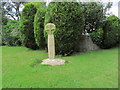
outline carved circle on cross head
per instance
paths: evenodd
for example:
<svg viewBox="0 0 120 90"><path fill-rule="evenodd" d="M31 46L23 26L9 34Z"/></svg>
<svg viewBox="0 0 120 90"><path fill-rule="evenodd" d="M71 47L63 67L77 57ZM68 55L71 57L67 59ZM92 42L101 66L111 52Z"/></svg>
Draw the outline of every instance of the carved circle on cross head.
<svg viewBox="0 0 120 90"><path fill-rule="evenodd" d="M49 34L53 34L54 33L56 28L55 24L51 23L49 23L45 25L45 31Z"/></svg>

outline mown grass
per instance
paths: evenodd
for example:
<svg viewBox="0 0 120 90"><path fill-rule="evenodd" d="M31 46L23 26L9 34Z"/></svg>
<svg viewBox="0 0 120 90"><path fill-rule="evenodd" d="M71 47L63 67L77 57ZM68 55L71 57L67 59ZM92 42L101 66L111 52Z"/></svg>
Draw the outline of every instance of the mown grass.
<svg viewBox="0 0 120 90"><path fill-rule="evenodd" d="M2 89L2 47L0 47L0 90Z"/></svg>
<svg viewBox="0 0 120 90"><path fill-rule="evenodd" d="M118 48L117 48L106 50L91 51L86 53L80 53L73 56L65 57L56 56L67 61L69 62L64 65L58 66L53 66L37 64L42 61L40 60L46 59L48 55L46 51L42 50L38 51L33 51L28 49L24 47L11 47L3 46L2 49L2 75L2 87L5 88L117 88L118 86Z"/></svg>

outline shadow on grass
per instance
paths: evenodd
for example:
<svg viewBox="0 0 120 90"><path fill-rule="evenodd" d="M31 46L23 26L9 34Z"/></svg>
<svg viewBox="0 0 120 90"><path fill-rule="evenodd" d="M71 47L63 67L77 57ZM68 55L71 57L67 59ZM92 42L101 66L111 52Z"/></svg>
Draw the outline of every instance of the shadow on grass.
<svg viewBox="0 0 120 90"><path fill-rule="evenodd" d="M35 59L33 63L29 65L31 66L29 67L35 67L41 63L42 61L42 59Z"/></svg>

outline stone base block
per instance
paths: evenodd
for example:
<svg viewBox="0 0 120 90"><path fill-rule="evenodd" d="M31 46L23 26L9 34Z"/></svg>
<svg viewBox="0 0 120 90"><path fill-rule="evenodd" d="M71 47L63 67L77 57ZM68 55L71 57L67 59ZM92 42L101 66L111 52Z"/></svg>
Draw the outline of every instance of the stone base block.
<svg viewBox="0 0 120 90"><path fill-rule="evenodd" d="M42 63L40 64L52 65L61 65L65 64L65 60L59 59L46 59L42 60Z"/></svg>

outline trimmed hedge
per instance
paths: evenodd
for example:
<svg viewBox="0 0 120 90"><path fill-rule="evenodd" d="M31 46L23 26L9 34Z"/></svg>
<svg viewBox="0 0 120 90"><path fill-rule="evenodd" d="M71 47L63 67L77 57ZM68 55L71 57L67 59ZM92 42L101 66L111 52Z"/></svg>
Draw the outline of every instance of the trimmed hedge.
<svg viewBox="0 0 120 90"><path fill-rule="evenodd" d="M46 46L44 34L44 24L46 9L46 7L43 8L43 6L38 9L34 19L34 34L36 42L39 47L39 49L44 49ZM43 3L43 5L44 5L44 4Z"/></svg>
<svg viewBox="0 0 120 90"><path fill-rule="evenodd" d="M119 18L118 27L118 43L120 46L120 20Z"/></svg>
<svg viewBox="0 0 120 90"><path fill-rule="evenodd" d="M110 48L116 46L119 41L118 36L119 38L119 34L117 33L119 33L118 28L119 30L118 23L119 18L114 15L111 15L113 16L109 16L108 19L107 17L104 23L103 32L104 30L103 37L103 42L104 48Z"/></svg>
<svg viewBox="0 0 120 90"><path fill-rule="evenodd" d="M102 27L99 29L98 29L94 32L90 34L92 39L94 43L98 45L98 46L102 48L107 48L105 49L110 48L111 48L115 46L119 43L119 39L120 35L119 36L120 30L120 24L118 24L119 18L113 15L108 17L107 17L105 21L103 23L103 27Z"/></svg>
<svg viewBox="0 0 120 90"><path fill-rule="evenodd" d="M37 10L33 4L29 3L28 3L26 4L25 5L25 6L22 12L21 19L20 27L21 35L22 44L28 48L33 49L37 49L38 48L36 42L35 44L34 31L34 25L33 24L35 15Z"/></svg>
<svg viewBox="0 0 120 90"><path fill-rule="evenodd" d="M73 53L78 51L80 49L78 48L80 37L84 29L84 18L83 9L81 5L81 3L75 2L51 2L49 6L48 7L45 18L45 26L48 23L54 23L56 26L56 31L54 32L55 40L55 46L56 54L62 54L63 56L70 55ZM46 32L44 32L46 39L47 41L47 37Z"/></svg>
<svg viewBox="0 0 120 90"><path fill-rule="evenodd" d="M85 22L85 31L86 29L88 33L94 32L94 30L96 30L100 28L101 28L102 24L102 20L104 19L104 13L105 15L104 11L104 7L105 8L103 4L104 3L98 2L83 2L82 7L83 5L84 10Z"/></svg>

